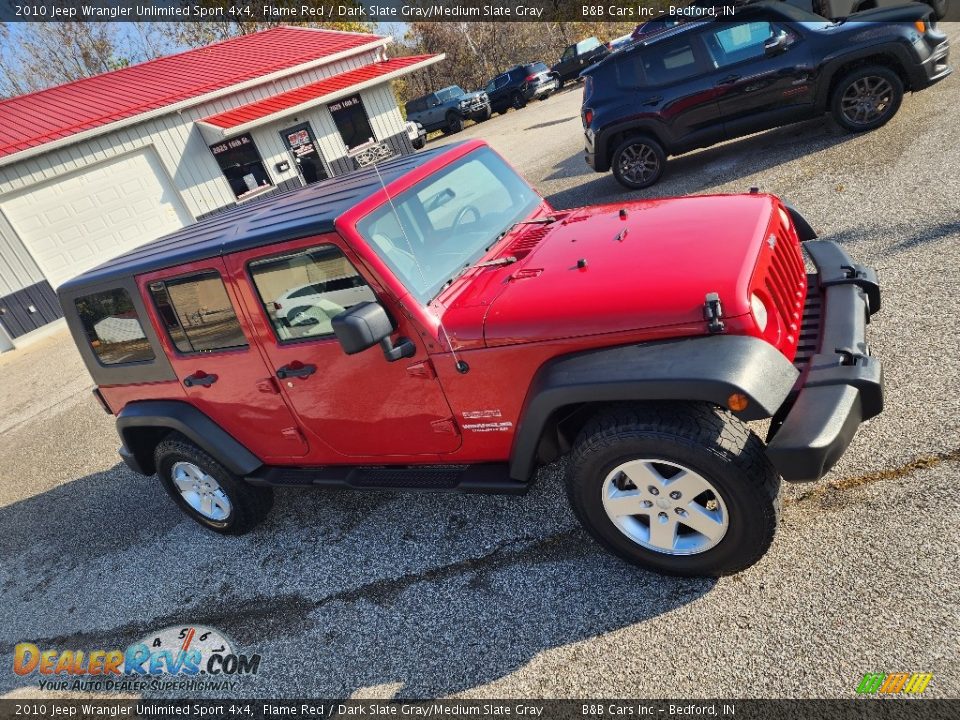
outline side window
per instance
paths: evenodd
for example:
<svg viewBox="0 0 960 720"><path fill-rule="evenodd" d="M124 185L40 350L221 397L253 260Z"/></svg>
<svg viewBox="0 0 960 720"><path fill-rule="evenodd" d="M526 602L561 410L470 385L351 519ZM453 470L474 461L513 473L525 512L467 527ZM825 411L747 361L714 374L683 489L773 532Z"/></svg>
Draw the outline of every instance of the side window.
<svg viewBox="0 0 960 720"><path fill-rule="evenodd" d="M562 61L566 61L571 59L574 57L576 50L576 45L571 45L566 48L563 53L560 59Z"/></svg>
<svg viewBox="0 0 960 720"><path fill-rule="evenodd" d="M691 39L683 38L662 44L657 44L637 55L642 64L643 72L649 85L664 85L674 83L697 75L699 70Z"/></svg>
<svg viewBox="0 0 960 720"><path fill-rule="evenodd" d="M213 270L149 283L148 289L163 325L178 351L182 353L211 352L225 349L247 347L246 339L219 274Z"/></svg>
<svg viewBox="0 0 960 720"><path fill-rule="evenodd" d="M500 89L504 87L508 84L509 80L509 74L503 74L496 79L495 82L496 89Z"/></svg>
<svg viewBox="0 0 960 720"><path fill-rule="evenodd" d="M752 22L733 25L724 25L722 29L705 33L704 38L707 48L715 67L720 68L747 60L762 57L764 53L763 45L765 41L774 35L774 27L768 22Z"/></svg>
<svg viewBox="0 0 960 720"><path fill-rule="evenodd" d="M338 248L332 245L325 245L296 253L254 261L248 266L261 301L279 341L284 342L333 335L332 318L358 303L376 300L373 292Z"/></svg>
<svg viewBox="0 0 960 720"><path fill-rule="evenodd" d="M105 365L112 365L154 360L155 355L144 333L141 319L138 315L128 292L122 289L116 289L80 297L75 300L75 306L87 336L90 345L100 362Z"/></svg>
<svg viewBox="0 0 960 720"><path fill-rule="evenodd" d="M594 36L588 39L577 43L577 54L585 54L598 47L599 47L600 43Z"/></svg>

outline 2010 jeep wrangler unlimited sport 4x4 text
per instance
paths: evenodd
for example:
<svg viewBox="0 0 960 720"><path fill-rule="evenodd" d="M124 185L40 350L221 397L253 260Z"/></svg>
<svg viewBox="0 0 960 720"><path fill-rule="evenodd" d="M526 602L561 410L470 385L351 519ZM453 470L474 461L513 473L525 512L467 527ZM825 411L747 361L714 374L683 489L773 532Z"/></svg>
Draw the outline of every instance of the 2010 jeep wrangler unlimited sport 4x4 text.
<svg viewBox="0 0 960 720"><path fill-rule="evenodd" d="M839 458L862 421L881 412L881 365L867 350L864 326L881 305L876 274L854 262L834 243L819 240L799 213L776 197L760 193L651 200L557 212L486 144L471 141L398 159L222 214L138 248L61 286L59 294L71 331L107 409L116 414L124 461L137 473L157 474L174 501L197 522L222 533L246 532L268 513L275 485L523 493L541 465L568 454L567 492L577 516L600 543L627 560L667 573L714 576L744 569L759 559L773 541L781 479L815 481ZM744 423L772 417L766 444ZM817 272L808 274L802 249Z"/></svg>

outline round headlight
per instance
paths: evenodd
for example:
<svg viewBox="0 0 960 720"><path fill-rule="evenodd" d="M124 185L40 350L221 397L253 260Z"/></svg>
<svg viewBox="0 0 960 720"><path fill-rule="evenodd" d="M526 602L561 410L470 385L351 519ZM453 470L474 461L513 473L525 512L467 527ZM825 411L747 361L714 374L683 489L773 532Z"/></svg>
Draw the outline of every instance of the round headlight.
<svg viewBox="0 0 960 720"><path fill-rule="evenodd" d="M768 322L768 314L767 309L760 297L755 294L751 294L751 312L761 332L765 332Z"/></svg>

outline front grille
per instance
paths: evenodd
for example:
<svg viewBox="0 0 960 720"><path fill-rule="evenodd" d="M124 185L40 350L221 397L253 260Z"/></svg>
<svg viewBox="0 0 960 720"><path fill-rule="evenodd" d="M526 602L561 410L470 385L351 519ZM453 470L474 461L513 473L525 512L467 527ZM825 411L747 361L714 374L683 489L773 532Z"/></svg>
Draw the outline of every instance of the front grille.
<svg viewBox="0 0 960 720"><path fill-rule="evenodd" d="M781 325L786 331L790 346L797 343L805 297L806 273L800 247L795 243L781 226L775 235L776 239L765 282L766 289L775 306Z"/></svg>

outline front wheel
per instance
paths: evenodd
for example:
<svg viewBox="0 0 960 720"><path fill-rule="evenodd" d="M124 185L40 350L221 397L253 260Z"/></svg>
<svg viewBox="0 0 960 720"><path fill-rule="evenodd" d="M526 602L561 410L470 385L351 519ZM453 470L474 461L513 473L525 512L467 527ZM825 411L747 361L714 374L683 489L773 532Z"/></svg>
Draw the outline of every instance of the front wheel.
<svg viewBox="0 0 960 720"><path fill-rule="evenodd" d="M612 167L614 176L621 185L632 190L642 189L651 186L659 180L663 173L666 162L666 155L660 144L651 138L640 136L636 136L627 139L615 148L612 159Z"/></svg>
<svg viewBox="0 0 960 720"><path fill-rule="evenodd" d="M903 83L897 74L888 68L879 65L859 68L843 76L835 87L831 97L831 113L836 122L848 130L858 132L876 129L888 122L897 112L901 104L904 92Z"/></svg>
<svg viewBox="0 0 960 720"><path fill-rule="evenodd" d="M258 524L269 512L273 503L272 488L252 486L230 472L207 453L181 435L172 434L159 443L155 451L155 460L157 473L165 489L182 511L198 523L221 534L236 535L245 533Z"/></svg>
<svg viewBox="0 0 960 720"><path fill-rule="evenodd" d="M756 563L769 548L775 533L779 509L779 475L766 457L763 444L746 426L727 411L705 404L664 404L616 408L598 415L585 426L575 443L567 476L567 492L575 513L586 529L607 549L629 562L664 574L688 576L719 576L738 572Z"/></svg>
<svg viewBox="0 0 960 720"><path fill-rule="evenodd" d="M948 8L948 0L928 0L928 4L933 8L934 16L937 20L942 20L946 15Z"/></svg>
<svg viewBox="0 0 960 720"><path fill-rule="evenodd" d="M488 106L479 112L476 118L477 122L483 122L489 119L492 115L492 109Z"/></svg>

